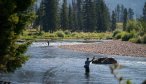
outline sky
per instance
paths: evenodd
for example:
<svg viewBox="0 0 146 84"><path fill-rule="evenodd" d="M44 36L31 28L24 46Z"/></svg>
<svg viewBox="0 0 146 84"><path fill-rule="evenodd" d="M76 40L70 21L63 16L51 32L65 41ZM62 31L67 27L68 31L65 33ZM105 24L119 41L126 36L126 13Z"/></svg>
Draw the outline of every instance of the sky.
<svg viewBox="0 0 146 84"><path fill-rule="evenodd" d="M117 4L123 4L124 6L124 7L128 8L132 8L133 9L135 14L135 18L141 16L142 14L143 9L144 5L144 4L146 1L146 0L105 0L105 2L109 8L110 12L114 10L116 8ZM37 0L37 4L40 5L38 4L42 1L41 0ZM71 0L66 0L70 3L73 1Z"/></svg>

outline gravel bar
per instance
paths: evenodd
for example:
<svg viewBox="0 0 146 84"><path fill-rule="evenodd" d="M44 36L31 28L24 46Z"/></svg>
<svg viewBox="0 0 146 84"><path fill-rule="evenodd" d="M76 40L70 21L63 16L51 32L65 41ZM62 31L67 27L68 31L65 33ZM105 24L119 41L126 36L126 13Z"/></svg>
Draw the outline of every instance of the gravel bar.
<svg viewBox="0 0 146 84"><path fill-rule="evenodd" d="M111 40L113 41L107 41L99 43L90 43L84 44L68 45L64 45L60 46L61 48L68 49L76 51L86 52L93 53L102 54L113 55L128 56L144 57L146 57L146 45L144 44L138 44L125 41L115 40Z"/></svg>

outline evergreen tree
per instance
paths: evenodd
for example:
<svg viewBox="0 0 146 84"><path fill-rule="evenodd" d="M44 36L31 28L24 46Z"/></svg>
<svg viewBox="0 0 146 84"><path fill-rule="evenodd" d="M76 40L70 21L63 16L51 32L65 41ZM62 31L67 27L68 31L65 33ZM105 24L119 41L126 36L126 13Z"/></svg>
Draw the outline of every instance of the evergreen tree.
<svg viewBox="0 0 146 84"><path fill-rule="evenodd" d="M73 32L74 31L78 31L79 30L78 27L78 20L77 13L78 9L77 11L77 5L75 0L72 0L72 13L73 17L72 15L73 19L73 27L71 31Z"/></svg>
<svg viewBox="0 0 146 84"><path fill-rule="evenodd" d="M73 19L73 26L72 33L74 31L78 31L78 29L77 24L78 26L77 21L78 23L77 15L75 11L73 11L73 17L72 15Z"/></svg>
<svg viewBox="0 0 146 84"><path fill-rule="evenodd" d="M146 21L146 1L143 9L143 20Z"/></svg>
<svg viewBox="0 0 146 84"><path fill-rule="evenodd" d="M120 5L118 3L116 10L115 9L116 13L117 18L116 18L119 23L120 21L120 13L121 9L120 11Z"/></svg>
<svg viewBox="0 0 146 84"><path fill-rule="evenodd" d="M78 26L78 30L82 31L83 29L83 22L82 9L83 0L77 0L77 15L78 21L77 21L78 23L77 28Z"/></svg>
<svg viewBox="0 0 146 84"><path fill-rule="evenodd" d="M121 5L120 16L120 22L123 22L124 13L124 9L125 9L124 5Z"/></svg>
<svg viewBox="0 0 146 84"><path fill-rule="evenodd" d="M116 15L114 11L112 11L112 20L111 31L114 31L116 28Z"/></svg>
<svg viewBox="0 0 146 84"><path fill-rule="evenodd" d="M44 22L43 17L45 13L44 8L45 8L44 4L44 0L42 0L41 4L40 2L40 6L37 10L36 13L37 17L33 25L33 28L37 28L38 27L42 28L43 24L43 20Z"/></svg>
<svg viewBox="0 0 146 84"><path fill-rule="evenodd" d="M60 17L61 19L61 27L63 30L67 30L68 28L68 19L67 8L68 10L67 5L67 0L63 0L62 8Z"/></svg>
<svg viewBox="0 0 146 84"><path fill-rule="evenodd" d="M45 0L44 3L45 7L44 12L45 10L45 13L43 17L43 29L45 32L49 32L48 31L52 33L53 32L55 31L57 27L57 22L58 24L57 19L57 7L58 9L57 4L57 0Z"/></svg>
<svg viewBox="0 0 146 84"><path fill-rule="evenodd" d="M16 70L17 68L22 66L23 62L24 64L27 59L27 56L24 56L24 52L25 52L29 43L23 44L16 44L16 42L19 37L19 36L22 32L28 22L33 20L32 13L29 12L31 11L27 11L28 7L29 7L33 4L34 0L0 0L0 29L1 27L0 36L0 72L8 72Z"/></svg>
<svg viewBox="0 0 146 84"><path fill-rule="evenodd" d="M127 8L125 8L124 11L123 24L123 31L126 31L127 24L128 20L128 15Z"/></svg>
<svg viewBox="0 0 146 84"><path fill-rule="evenodd" d="M87 32L92 32L96 30L96 9L95 8L96 4L92 1L94 0L85 0L84 4L83 13L84 29L84 31Z"/></svg>
<svg viewBox="0 0 146 84"><path fill-rule="evenodd" d="M69 9L68 18L69 29L72 30L73 30L73 13L71 5L69 5Z"/></svg>
<svg viewBox="0 0 146 84"><path fill-rule="evenodd" d="M84 27L83 31L85 32L89 31L86 29L90 28L89 25L90 25L89 22L89 16L90 14L89 9L90 5L89 4L89 0L85 0L84 2L83 9L83 22L84 20L83 25L83 29Z"/></svg>
<svg viewBox="0 0 146 84"><path fill-rule="evenodd" d="M110 26L110 22L109 24L110 20L110 15L107 7L104 1L105 0L98 0L97 3L97 31L99 32L103 32L107 31L109 26Z"/></svg>
<svg viewBox="0 0 146 84"><path fill-rule="evenodd" d="M123 22L123 18L124 14L123 16L124 10L124 5L121 5L119 3L115 9L116 19L117 22Z"/></svg>
<svg viewBox="0 0 146 84"><path fill-rule="evenodd" d="M134 18L133 17L134 13L133 9L129 8L128 11L128 18L129 20L133 20Z"/></svg>
<svg viewBox="0 0 146 84"><path fill-rule="evenodd" d="M96 31L97 27L96 22L97 24L97 18L96 20L97 16L96 18L97 14L96 7L96 3L95 2L91 2L91 9L90 7L91 16L90 20L91 22L89 31L92 32ZM92 1L94 0L90 0Z"/></svg>

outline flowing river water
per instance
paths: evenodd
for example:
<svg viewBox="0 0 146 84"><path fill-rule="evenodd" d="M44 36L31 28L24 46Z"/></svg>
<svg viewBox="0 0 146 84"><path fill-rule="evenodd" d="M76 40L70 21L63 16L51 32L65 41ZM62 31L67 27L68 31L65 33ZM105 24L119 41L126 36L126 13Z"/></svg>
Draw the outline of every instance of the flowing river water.
<svg viewBox="0 0 146 84"><path fill-rule="evenodd" d="M122 76L124 79L128 79L132 81L133 84L141 84L145 79L146 81L146 58L138 57L121 56L103 55L96 54L92 53L80 52L76 52L71 50L63 49L59 48L58 45L62 45L66 44L70 45L74 44L78 44L80 42L54 42L50 43L50 47L47 46L47 43L43 42L34 42L28 49L26 53L26 54L30 56L30 58L23 66L23 67L17 70L13 73L5 74L0 74L0 81L9 81L13 84L118 84L118 81L114 77L110 70L109 65L99 65L91 64L90 67L90 72L89 74L85 74L84 67L84 62L88 56L91 60L94 55L96 58L101 57L114 57L123 67L123 68L117 71L118 76Z"/></svg>

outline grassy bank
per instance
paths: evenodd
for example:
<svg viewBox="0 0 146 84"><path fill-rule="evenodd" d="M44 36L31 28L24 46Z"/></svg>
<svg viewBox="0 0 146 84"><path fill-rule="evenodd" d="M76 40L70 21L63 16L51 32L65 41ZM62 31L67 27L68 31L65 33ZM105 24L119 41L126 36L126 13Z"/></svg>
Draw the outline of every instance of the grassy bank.
<svg viewBox="0 0 146 84"><path fill-rule="evenodd" d="M38 32L37 30L33 29L29 30L31 29L27 30L26 29L20 37L20 39L26 39L24 40L35 39L86 39L84 40L93 39L111 39L112 37L112 33L111 32L101 33L94 33L96 32L92 33L86 32L87 33L81 32L77 32L63 31L60 30L53 33L43 32Z"/></svg>

